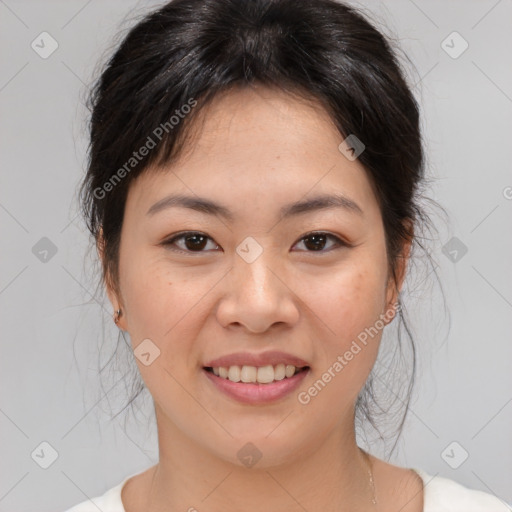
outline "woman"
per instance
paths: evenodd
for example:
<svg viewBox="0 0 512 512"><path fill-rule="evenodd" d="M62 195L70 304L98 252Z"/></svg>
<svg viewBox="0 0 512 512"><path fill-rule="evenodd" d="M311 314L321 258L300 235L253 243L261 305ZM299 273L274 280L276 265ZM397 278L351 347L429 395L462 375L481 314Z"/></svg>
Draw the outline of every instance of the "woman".
<svg viewBox="0 0 512 512"><path fill-rule="evenodd" d="M509 510L499 499L416 469L396 467L365 452L356 444L355 419L365 408L365 389L378 353L383 329L401 312L400 292L424 216L417 199L424 172L418 108L387 40L354 9L330 0L303 2L287 0L175 0L145 18L131 30L104 70L92 95L90 163L82 194L85 215L103 265L103 278L119 329L129 334L140 373L154 401L159 441L159 463L142 473L130 476L103 496L73 507L72 512L99 510L104 512L211 511L308 511L371 510L413 512Z"/></svg>

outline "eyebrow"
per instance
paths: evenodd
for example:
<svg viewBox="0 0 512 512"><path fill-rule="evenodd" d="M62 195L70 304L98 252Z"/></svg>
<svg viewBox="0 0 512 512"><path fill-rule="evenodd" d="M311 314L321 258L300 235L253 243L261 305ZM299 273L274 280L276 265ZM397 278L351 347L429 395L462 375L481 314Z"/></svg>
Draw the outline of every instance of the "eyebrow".
<svg viewBox="0 0 512 512"><path fill-rule="evenodd" d="M305 200L299 201L283 206L280 210L279 215L281 219L287 218L315 211L339 208L363 216L363 211L359 205L351 199L341 194L324 194ZM234 219L234 214L226 207L205 198L182 195L179 194L166 196L151 206L147 212L147 216L152 216L159 212L172 207L180 207L223 218L232 222Z"/></svg>

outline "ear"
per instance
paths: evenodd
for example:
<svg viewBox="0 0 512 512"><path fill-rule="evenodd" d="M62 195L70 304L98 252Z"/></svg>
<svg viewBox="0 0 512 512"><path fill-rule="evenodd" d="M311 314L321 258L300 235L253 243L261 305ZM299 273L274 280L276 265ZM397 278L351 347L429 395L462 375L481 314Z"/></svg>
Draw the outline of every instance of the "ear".
<svg viewBox="0 0 512 512"><path fill-rule="evenodd" d="M103 229L100 227L96 243L97 252L101 263L103 274L103 282L110 302L111 302L114 312L114 318L116 310L121 309L122 313L118 321L117 326L126 332L126 320L125 315L127 314L113 283L105 258L105 242L103 234Z"/></svg>
<svg viewBox="0 0 512 512"><path fill-rule="evenodd" d="M406 222L409 237L403 243L400 251L396 258L395 265L395 275L390 274L388 284L386 299L386 311L393 309L397 303L399 298L399 294L402 288L404 283L411 252L412 244L414 236L412 221L408 220Z"/></svg>

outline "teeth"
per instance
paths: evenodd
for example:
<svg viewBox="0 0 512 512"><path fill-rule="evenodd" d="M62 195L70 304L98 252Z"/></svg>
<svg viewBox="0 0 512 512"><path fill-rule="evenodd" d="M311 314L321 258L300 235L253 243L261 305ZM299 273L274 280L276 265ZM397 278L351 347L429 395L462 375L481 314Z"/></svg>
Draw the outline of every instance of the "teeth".
<svg viewBox="0 0 512 512"><path fill-rule="evenodd" d="M292 365L286 365L285 372L285 376L288 378L294 375L295 371L295 367Z"/></svg>
<svg viewBox="0 0 512 512"><path fill-rule="evenodd" d="M257 371L257 379L256 377L257 382L265 384L266 383L270 383L274 381L275 375L274 367L272 365L268 365L263 367L259 367Z"/></svg>
<svg viewBox="0 0 512 512"><path fill-rule="evenodd" d="M258 374L258 370L256 367L248 366L243 366L240 373L241 375L241 381L245 383L253 383L257 381Z"/></svg>
<svg viewBox="0 0 512 512"><path fill-rule="evenodd" d="M212 368L214 374L219 377L228 379L234 382L255 383L267 384L272 382L281 380L292 377L296 372L297 368L293 365L279 364L275 366L269 365L261 367L249 366L245 365L241 367L236 365L228 367L220 367Z"/></svg>
<svg viewBox="0 0 512 512"><path fill-rule="evenodd" d="M240 380L241 370L239 366L230 366L228 372L228 379L234 382L239 382Z"/></svg>
<svg viewBox="0 0 512 512"><path fill-rule="evenodd" d="M274 379L277 380L281 380L285 378L286 374L286 368L284 364L278 364L274 369Z"/></svg>

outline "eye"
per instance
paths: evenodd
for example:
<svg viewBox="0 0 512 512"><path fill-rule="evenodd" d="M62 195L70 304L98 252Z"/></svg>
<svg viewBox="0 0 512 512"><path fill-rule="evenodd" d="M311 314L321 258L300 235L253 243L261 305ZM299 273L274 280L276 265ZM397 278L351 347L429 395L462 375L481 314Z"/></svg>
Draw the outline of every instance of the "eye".
<svg viewBox="0 0 512 512"><path fill-rule="evenodd" d="M169 248L174 251L183 253L190 252L207 252L203 250L207 245L209 240L213 242L211 238L204 234L199 232L183 232L185 233L178 234L167 240L162 243L163 246L170 246ZM215 249L220 247L217 244L213 243ZM179 241L183 242L181 246L176 243ZM174 245L179 247L177 248L170 247Z"/></svg>
<svg viewBox="0 0 512 512"><path fill-rule="evenodd" d="M308 250L305 252L328 252L331 250L338 248L342 246L347 246L349 245L338 237L329 233L323 232L311 232L302 237L299 243L301 243L305 240L304 245ZM334 241L333 242L328 250L324 250L327 244L328 240Z"/></svg>
<svg viewBox="0 0 512 512"><path fill-rule="evenodd" d="M219 249L219 246L209 237L203 233L199 232L182 232L163 242L162 245L169 248L174 251L184 253L199 252L210 252L205 249L210 241L214 246L212 250ZM303 236L294 246L298 243L303 243L306 248L306 252L326 252L344 246L348 246L348 244L335 235L324 232L312 232ZM331 242L330 248L328 243L329 239ZM328 247L325 251L326 246Z"/></svg>

